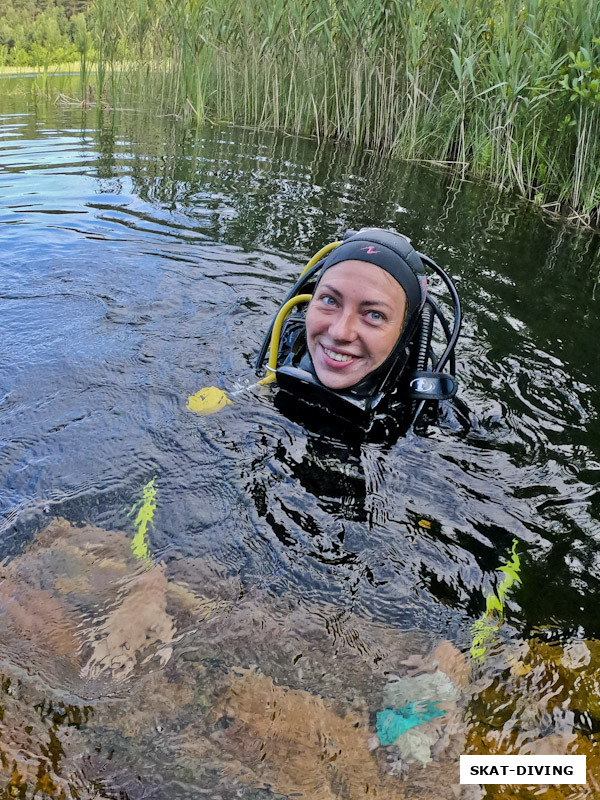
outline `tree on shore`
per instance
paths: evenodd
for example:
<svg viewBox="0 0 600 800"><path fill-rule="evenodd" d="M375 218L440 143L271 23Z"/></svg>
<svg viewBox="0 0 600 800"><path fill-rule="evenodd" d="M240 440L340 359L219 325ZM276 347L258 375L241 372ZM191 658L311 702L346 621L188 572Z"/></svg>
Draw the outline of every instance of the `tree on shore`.
<svg viewBox="0 0 600 800"><path fill-rule="evenodd" d="M0 66L44 66L79 61L81 57L81 40L87 29L86 15L91 4L90 0L3 0L3 6L0 15Z"/></svg>

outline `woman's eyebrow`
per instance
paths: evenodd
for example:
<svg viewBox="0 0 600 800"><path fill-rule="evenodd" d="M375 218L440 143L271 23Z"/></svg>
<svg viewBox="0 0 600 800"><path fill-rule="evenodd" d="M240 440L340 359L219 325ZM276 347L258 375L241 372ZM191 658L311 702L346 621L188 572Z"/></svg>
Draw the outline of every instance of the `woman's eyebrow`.
<svg viewBox="0 0 600 800"><path fill-rule="evenodd" d="M359 303L359 307L365 307L382 306L387 308L391 310L394 308L392 304L384 300L378 299L380 300L364 300ZM319 289L324 289L330 293L338 298L342 298L344 296L336 288L328 284L319 284Z"/></svg>
<svg viewBox="0 0 600 800"><path fill-rule="evenodd" d="M341 293L334 287L330 285L326 284L319 284L318 288L320 289L324 289L335 295L339 297L341 297Z"/></svg>
<svg viewBox="0 0 600 800"><path fill-rule="evenodd" d="M383 307L392 310L393 306L387 302L383 300L366 300L359 303L360 307Z"/></svg>

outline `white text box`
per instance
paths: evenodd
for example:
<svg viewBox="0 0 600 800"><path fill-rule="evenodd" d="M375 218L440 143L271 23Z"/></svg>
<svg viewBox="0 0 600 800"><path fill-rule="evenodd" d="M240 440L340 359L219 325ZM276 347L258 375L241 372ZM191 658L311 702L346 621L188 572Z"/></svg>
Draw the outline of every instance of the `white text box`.
<svg viewBox="0 0 600 800"><path fill-rule="evenodd" d="M543 755L508 755L504 756L470 755L460 755L460 784L586 784L586 755L565 755L561 756Z"/></svg>

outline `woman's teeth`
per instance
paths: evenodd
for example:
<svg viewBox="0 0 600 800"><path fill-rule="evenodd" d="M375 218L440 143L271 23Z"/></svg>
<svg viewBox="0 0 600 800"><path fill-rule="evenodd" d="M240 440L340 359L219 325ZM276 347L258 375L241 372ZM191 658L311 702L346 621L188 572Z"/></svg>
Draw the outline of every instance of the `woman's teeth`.
<svg viewBox="0 0 600 800"><path fill-rule="evenodd" d="M336 361L341 362L346 362L352 360L353 356L335 352L324 347L323 349L327 356Z"/></svg>

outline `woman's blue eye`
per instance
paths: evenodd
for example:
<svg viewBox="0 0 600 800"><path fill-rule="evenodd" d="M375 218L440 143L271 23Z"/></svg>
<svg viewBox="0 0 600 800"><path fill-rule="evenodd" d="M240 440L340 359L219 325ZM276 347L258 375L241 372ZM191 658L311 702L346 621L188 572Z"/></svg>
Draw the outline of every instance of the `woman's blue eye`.
<svg viewBox="0 0 600 800"><path fill-rule="evenodd" d="M334 305L336 302L334 298L328 295L326 295L321 298L323 302L329 305Z"/></svg>
<svg viewBox="0 0 600 800"><path fill-rule="evenodd" d="M371 318L372 319L376 321L379 321L384 319L384 317L382 313L378 311L371 311L367 313Z"/></svg>

